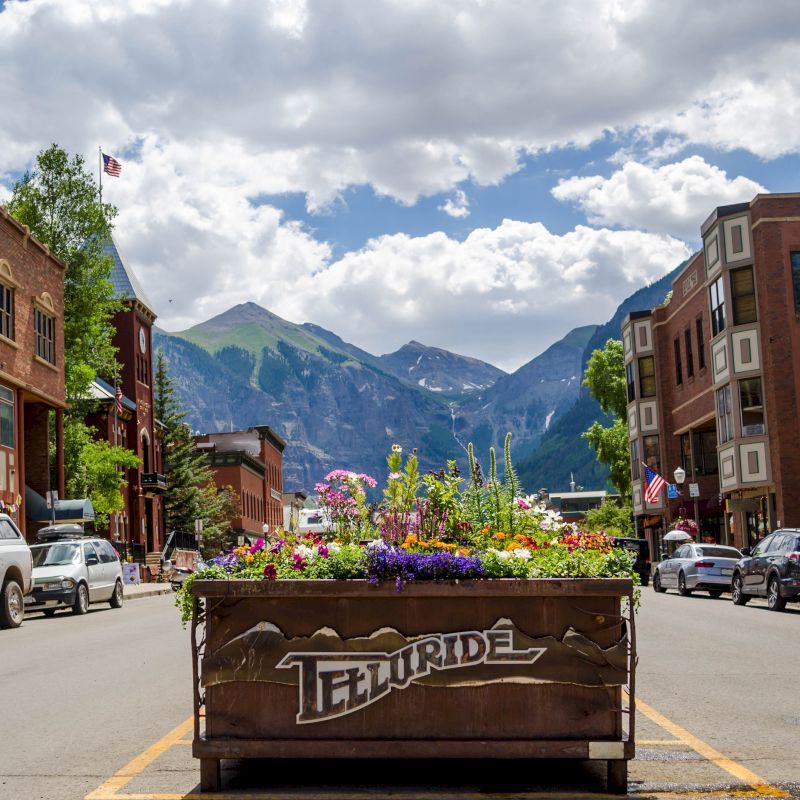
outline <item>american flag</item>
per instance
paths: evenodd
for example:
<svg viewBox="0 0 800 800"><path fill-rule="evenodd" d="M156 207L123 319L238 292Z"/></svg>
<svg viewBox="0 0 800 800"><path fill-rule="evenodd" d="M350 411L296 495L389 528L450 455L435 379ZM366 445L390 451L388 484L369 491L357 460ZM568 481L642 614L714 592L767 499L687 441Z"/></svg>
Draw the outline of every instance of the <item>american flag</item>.
<svg viewBox="0 0 800 800"><path fill-rule="evenodd" d="M121 172L122 166L117 160L110 156L103 154L102 156L104 164L104 172L109 175L115 177L119 177Z"/></svg>
<svg viewBox="0 0 800 800"><path fill-rule="evenodd" d="M667 482L650 467L646 465L645 474L645 480L646 486L644 496L645 501L649 503L657 503L661 491Z"/></svg>
<svg viewBox="0 0 800 800"><path fill-rule="evenodd" d="M122 402L123 398L123 395L119 386L117 386L115 391L116 403L116 413L121 414L123 410L123 406Z"/></svg>

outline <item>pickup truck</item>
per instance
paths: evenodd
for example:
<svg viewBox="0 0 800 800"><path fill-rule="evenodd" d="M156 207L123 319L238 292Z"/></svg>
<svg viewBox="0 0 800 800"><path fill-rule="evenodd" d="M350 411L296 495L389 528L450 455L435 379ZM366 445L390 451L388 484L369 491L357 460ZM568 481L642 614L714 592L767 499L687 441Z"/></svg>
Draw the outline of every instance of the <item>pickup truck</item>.
<svg viewBox="0 0 800 800"><path fill-rule="evenodd" d="M24 613L24 595L32 592L32 557L30 549L21 533L11 518L5 514L0 514L0 628L15 628L21 625Z"/></svg>

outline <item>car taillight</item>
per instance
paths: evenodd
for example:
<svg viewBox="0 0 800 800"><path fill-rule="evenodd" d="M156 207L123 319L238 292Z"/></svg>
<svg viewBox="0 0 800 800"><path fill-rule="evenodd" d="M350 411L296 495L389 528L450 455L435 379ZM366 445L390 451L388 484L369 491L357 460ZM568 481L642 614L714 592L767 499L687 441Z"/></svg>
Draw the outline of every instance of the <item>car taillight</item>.
<svg viewBox="0 0 800 800"><path fill-rule="evenodd" d="M701 561L703 560L695 562L695 567L700 568L711 568L714 566L714 562L708 561Z"/></svg>
<svg viewBox="0 0 800 800"><path fill-rule="evenodd" d="M800 563L800 551L794 551L792 552L788 552L786 555L787 558L797 563Z"/></svg>

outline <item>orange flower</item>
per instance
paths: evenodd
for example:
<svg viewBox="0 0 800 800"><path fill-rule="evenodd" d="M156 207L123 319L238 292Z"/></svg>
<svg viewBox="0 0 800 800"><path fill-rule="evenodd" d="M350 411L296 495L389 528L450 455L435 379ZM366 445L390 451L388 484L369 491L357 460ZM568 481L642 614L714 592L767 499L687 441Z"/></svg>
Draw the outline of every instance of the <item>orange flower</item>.
<svg viewBox="0 0 800 800"><path fill-rule="evenodd" d="M508 551L513 551L522 548L520 544L516 542L510 542L506 547L507 552Z"/></svg>
<svg viewBox="0 0 800 800"><path fill-rule="evenodd" d="M465 548L460 548L456 551L456 555L461 556L465 556L469 555L470 551L469 549Z"/></svg>
<svg viewBox="0 0 800 800"><path fill-rule="evenodd" d="M408 534L405 540L408 544L413 544L418 542L418 536L415 534Z"/></svg>
<svg viewBox="0 0 800 800"><path fill-rule="evenodd" d="M503 532L496 532L493 537L497 539L498 540L502 540L506 538L506 534Z"/></svg>
<svg viewBox="0 0 800 800"><path fill-rule="evenodd" d="M518 534L514 536L514 539L519 542L521 542L525 541L527 537L522 534Z"/></svg>

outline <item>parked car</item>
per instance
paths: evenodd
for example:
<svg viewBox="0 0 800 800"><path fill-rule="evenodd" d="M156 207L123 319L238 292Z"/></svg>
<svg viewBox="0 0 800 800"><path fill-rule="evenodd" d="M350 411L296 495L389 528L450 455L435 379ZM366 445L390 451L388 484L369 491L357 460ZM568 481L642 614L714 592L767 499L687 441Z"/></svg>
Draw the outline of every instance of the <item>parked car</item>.
<svg viewBox="0 0 800 800"><path fill-rule="evenodd" d="M30 592L32 587L32 557L30 549L23 536L11 518L5 514L0 514L0 628L15 628L22 624L24 612L24 596Z"/></svg>
<svg viewBox="0 0 800 800"><path fill-rule="evenodd" d="M666 592L668 588L676 588L681 595L687 596L696 590L706 590L712 598L717 598L724 592L731 591L731 582L735 567L743 555L738 549L729 546L713 544L687 543L678 548L672 555L659 562L653 575L653 587L656 592Z"/></svg>
<svg viewBox="0 0 800 800"><path fill-rule="evenodd" d="M641 585L646 587L649 583L651 575L651 560L649 544L645 539L621 537L613 537L614 546L628 549L636 553L636 560L634 564L634 569L639 575Z"/></svg>
<svg viewBox="0 0 800 800"><path fill-rule="evenodd" d="M60 608L71 608L74 614L86 614L91 603L108 602L112 608L120 608L123 602L123 588L122 567L117 552L108 541L96 538L76 538L72 532L64 532L64 538L59 538L52 534L46 543L31 545L33 560L33 590L31 595L25 599L25 612L43 611L45 615L52 616Z"/></svg>
<svg viewBox="0 0 800 800"><path fill-rule="evenodd" d="M760 541L752 548L742 548L743 558L736 564L732 579L732 599L735 605L745 605L752 596L766 596L768 608L775 611L783 610L787 602L800 602L800 529L779 529Z"/></svg>

